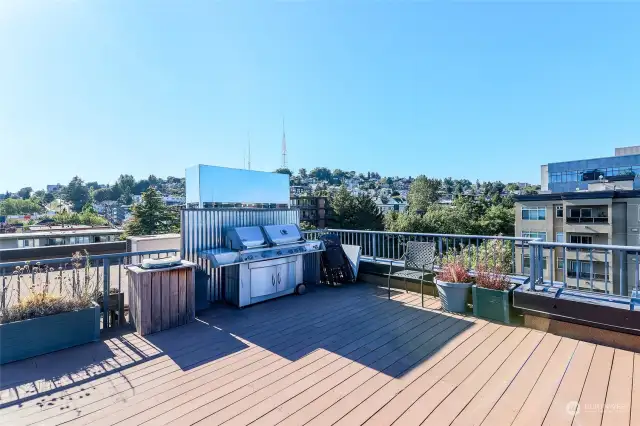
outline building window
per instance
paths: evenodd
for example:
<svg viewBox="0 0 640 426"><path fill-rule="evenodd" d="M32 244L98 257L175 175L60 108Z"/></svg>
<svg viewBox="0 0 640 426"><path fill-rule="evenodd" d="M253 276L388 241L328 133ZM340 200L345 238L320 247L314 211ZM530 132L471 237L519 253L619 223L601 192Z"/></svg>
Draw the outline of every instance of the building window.
<svg viewBox="0 0 640 426"><path fill-rule="evenodd" d="M564 214L564 210L563 206L556 206L556 218L563 218Z"/></svg>
<svg viewBox="0 0 640 426"><path fill-rule="evenodd" d="M19 239L18 242L18 246L19 248L38 247L39 245L39 240L37 239Z"/></svg>
<svg viewBox="0 0 640 426"><path fill-rule="evenodd" d="M63 238L49 238L47 241L47 245L50 246L65 245L65 239Z"/></svg>
<svg viewBox="0 0 640 426"><path fill-rule="evenodd" d="M73 237L70 237L69 245L70 244L86 244L90 242L90 240L89 236L77 236Z"/></svg>
<svg viewBox="0 0 640 426"><path fill-rule="evenodd" d="M564 243L564 233L562 232L557 232L556 235L556 242Z"/></svg>
<svg viewBox="0 0 640 426"><path fill-rule="evenodd" d="M541 239L542 241L546 241L546 232L530 231L522 231L522 235L521 236L525 238L537 239Z"/></svg>
<svg viewBox="0 0 640 426"><path fill-rule="evenodd" d="M524 255L523 260L524 273L529 273L531 264L529 255ZM547 258L543 256L543 269L546 270L547 268Z"/></svg>
<svg viewBox="0 0 640 426"><path fill-rule="evenodd" d="M570 243L575 244L593 244L593 240L592 236L575 235L571 235L570 238Z"/></svg>
<svg viewBox="0 0 640 426"><path fill-rule="evenodd" d="M557 257L556 260L557 269L564 269L564 259L559 257Z"/></svg>
<svg viewBox="0 0 640 426"><path fill-rule="evenodd" d="M546 207L522 207L522 220L546 220Z"/></svg>

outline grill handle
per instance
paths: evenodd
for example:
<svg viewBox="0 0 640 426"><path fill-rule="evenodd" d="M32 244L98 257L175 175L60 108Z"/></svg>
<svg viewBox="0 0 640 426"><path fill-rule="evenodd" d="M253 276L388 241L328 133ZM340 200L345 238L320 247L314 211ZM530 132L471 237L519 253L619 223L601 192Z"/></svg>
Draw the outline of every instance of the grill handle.
<svg viewBox="0 0 640 426"><path fill-rule="evenodd" d="M275 278L272 274L272 286L275 286Z"/></svg>

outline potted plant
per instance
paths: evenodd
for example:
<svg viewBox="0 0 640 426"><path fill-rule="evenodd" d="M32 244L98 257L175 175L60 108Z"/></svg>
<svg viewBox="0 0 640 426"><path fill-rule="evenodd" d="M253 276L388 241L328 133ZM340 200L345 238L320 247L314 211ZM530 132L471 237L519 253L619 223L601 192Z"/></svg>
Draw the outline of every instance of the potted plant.
<svg viewBox="0 0 640 426"><path fill-rule="evenodd" d="M436 284L441 302L442 308L446 311L457 313L465 313L467 306L467 302L469 290L473 283L473 279L464 265L459 259L444 259L436 279Z"/></svg>
<svg viewBox="0 0 640 426"><path fill-rule="evenodd" d="M0 308L0 364L19 360L98 340L100 333L100 306L94 301L96 289L87 272L88 266L81 267L82 255L76 253L71 271L72 279L62 277L66 269L59 267L58 274L51 268L44 268L37 264L34 268L27 265L16 268L9 281L4 283L2 290L4 303ZM49 285L48 275L56 275L56 282Z"/></svg>
<svg viewBox="0 0 640 426"><path fill-rule="evenodd" d="M514 318L512 305L513 295L513 291L518 285L512 283L510 277L499 268L480 267L476 272L475 284L472 289L473 311L475 316L508 324L512 323Z"/></svg>

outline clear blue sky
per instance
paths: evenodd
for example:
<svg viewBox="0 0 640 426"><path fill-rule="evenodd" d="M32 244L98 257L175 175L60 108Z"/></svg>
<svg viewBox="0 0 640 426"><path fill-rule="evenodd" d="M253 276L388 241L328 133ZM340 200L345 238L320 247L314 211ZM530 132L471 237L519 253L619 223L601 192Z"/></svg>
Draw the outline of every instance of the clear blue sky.
<svg viewBox="0 0 640 426"><path fill-rule="evenodd" d="M451 176L470 179L538 182L540 163L613 155L613 147L640 144L640 4L606 4L430 3L338 1L272 3L253 1L73 1L1 0L0 13L0 190L16 190L24 186L40 188L49 183L66 183L76 173L88 181L113 182L121 172L140 178L151 174L183 176L185 167L198 163L242 167L247 133L251 132L253 168L271 171L280 165L281 121L285 115L290 168L321 166L394 175Z"/></svg>

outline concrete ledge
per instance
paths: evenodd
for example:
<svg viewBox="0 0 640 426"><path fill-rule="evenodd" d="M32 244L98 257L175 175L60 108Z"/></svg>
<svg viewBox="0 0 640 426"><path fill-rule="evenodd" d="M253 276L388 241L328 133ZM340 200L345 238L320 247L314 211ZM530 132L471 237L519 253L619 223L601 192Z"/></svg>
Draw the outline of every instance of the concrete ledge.
<svg viewBox="0 0 640 426"><path fill-rule="evenodd" d="M525 313L524 318L524 326L557 335L574 339L636 352L640 352L640 336L573 323L558 320Z"/></svg>

